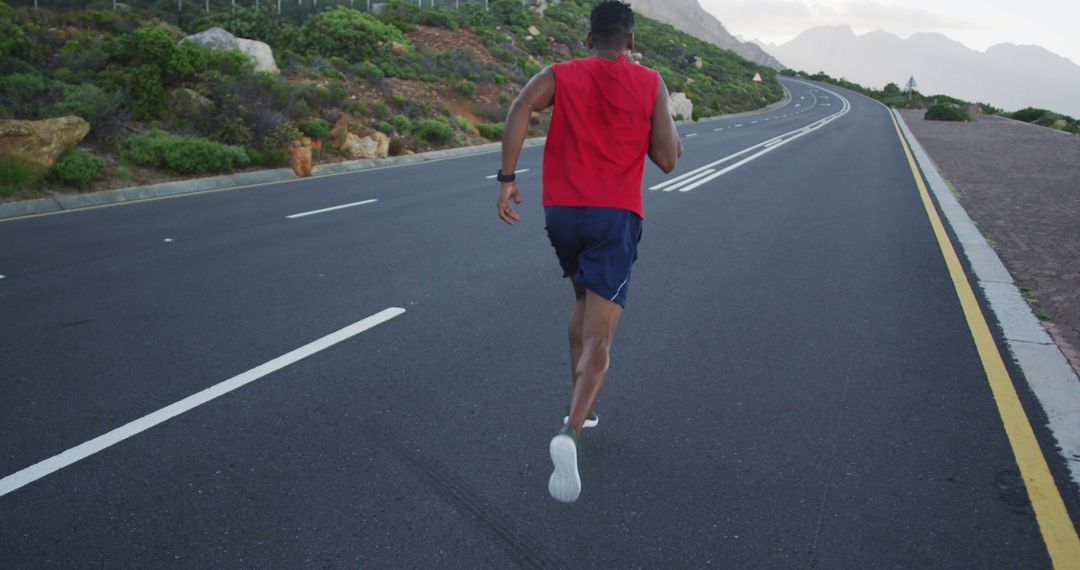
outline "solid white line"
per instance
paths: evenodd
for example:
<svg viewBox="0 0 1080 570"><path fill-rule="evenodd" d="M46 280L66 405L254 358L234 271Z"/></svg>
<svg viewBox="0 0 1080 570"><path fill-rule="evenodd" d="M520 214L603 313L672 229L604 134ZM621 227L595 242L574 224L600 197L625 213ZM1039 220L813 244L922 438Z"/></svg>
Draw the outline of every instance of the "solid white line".
<svg viewBox="0 0 1080 570"><path fill-rule="evenodd" d="M843 101L843 106L841 110L822 121L818 121L817 125L814 129L806 130L802 130L796 134L762 150L708 176L701 178L694 182L678 188L680 192L689 192L747 163L788 143L812 132L824 126L833 120L847 113L850 109L850 104L846 98L834 93L838 97Z"/></svg>
<svg viewBox="0 0 1080 570"><path fill-rule="evenodd" d="M314 215L337 210L358 206L377 202L377 199L371 199L363 201L341 205L318 210L305 212L286 216L287 219L294 219Z"/></svg>
<svg viewBox="0 0 1080 570"><path fill-rule="evenodd" d="M820 120L801 128L790 131L768 140L748 147L711 163L704 165L681 175L650 187L649 190L661 190L670 191L681 185L690 183L700 178L702 172L757 149L775 143L779 146L776 141L786 142L792 140L798 136L819 128L827 123ZM835 118L846 113L849 107L845 107L831 117ZM731 170L726 169L706 179L710 180ZM784 139L790 135L797 135L794 137ZM771 146L766 150L773 150ZM694 185L692 189L699 185Z"/></svg>
<svg viewBox="0 0 1080 570"><path fill-rule="evenodd" d="M523 173L528 172L531 170L529 169L518 169L520 170L515 170L515 174L519 174ZM497 175L491 175L484 178L489 179L493 180L497 178Z"/></svg>
<svg viewBox="0 0 1080 570"><path fill-rule="evenodd" d="M48 475L201 405L363 332L407 312L402 308L391 307L236 376L149 414L86 442L1 479L0 484L0 497Z"/></svg>
<svg viewBox="0 0 1080 570"><path fill-rule="evenodd" d="M687 184L697 180L714 172L715 172L715 169L709 169L702 172L690 173L694 175L681 181L677 184L661 189L662 191L669 192L676 189L680 184Z"/></svg>
<svg viewBox="0 0 1080 570"><path fill-rule="evenodd" d="M764 145L762 145L766 148L782 143L785 139L776 139Z"/></svg>

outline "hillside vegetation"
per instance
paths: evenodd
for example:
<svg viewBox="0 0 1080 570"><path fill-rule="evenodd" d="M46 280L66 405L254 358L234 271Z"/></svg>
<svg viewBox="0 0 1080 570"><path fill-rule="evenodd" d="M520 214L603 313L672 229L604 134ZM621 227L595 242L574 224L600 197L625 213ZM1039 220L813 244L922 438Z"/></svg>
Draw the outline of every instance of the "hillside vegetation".
<svg viewBox="0 0 1080 570"><path fill-rule="evenodd" d="M289 148L303 136L325 140L337 124L358 135L379 132L389 135L391 155L499 140L508 104L523 84L546 64L588 54L583 43L593 0L566 0L538 15L516 0L492 0L490 12L480 4L462 4L461 9L419 8L412 3L392 2L377 15L339 6L293 18L278 18L271 1L260 10L236 6L201 14L189 11L178 20L172 0L111 8L111 1L88 2L89 8L47 9L13 8L0 0L0 119L39 119L77 114L91 123L91 131L82 144L47 173L0 158L0 196L28 197L48 189L102 189L148 183L178 177L284 165ZM637 45L643 64L659 70L672 90L686 92L694 104L694 118L753 109L778 100L783 92L772 71L658 22L638 16ZM222 27L237 36L269 43L281 74L255 72L250 58L237 51L215 50L180 39L211 27ZM344 160L331 144L315 149L315 162ZM542 115L531 133L542 134L549 119ZM756 71L766 79L762 85L749 81Z"/></svg>

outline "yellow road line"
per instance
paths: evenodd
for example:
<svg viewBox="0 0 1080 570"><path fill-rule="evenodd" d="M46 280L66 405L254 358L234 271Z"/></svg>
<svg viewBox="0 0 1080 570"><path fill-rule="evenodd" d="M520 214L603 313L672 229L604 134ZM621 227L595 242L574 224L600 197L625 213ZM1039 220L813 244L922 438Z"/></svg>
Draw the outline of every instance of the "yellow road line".
<svg viewBox="0 0 1080 570"><path fill-rule="evenodd" d="M1080 569L1080 540L1066 509L1061 495L1053 479L1027 416L966 275L934 205L908 145L891 110L890 115L911 169L923 203L946 263L995 400L1053 566L1057 570Z"/></svg>

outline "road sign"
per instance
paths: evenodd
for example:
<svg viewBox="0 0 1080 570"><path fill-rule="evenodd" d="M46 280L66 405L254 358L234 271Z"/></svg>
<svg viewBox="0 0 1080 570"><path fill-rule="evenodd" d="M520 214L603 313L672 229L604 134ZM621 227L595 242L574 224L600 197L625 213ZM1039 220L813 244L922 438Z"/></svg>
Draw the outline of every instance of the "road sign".
<svg viewBox="0 0 1080 570"><path fill-rule="evenodd" d="M756 83L762 83L763 79L760 73L761 72L756 72L751 80Z"/></svg>

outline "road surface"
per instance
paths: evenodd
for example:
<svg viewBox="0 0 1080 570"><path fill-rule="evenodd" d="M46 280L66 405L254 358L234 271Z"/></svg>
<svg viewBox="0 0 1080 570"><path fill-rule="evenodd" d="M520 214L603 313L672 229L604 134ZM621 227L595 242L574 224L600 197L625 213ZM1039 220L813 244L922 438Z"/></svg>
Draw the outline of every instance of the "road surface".
<svg viewBox="0 0 1080 570"><path fill-rule="evenodd" d="M519 164L523 222L508 228L495 215L497 153L0 223L0 478L0 567L265 567L1050 568L1052 563L955 290L888 110L869 99L832 87L785 79L792 99L784 108L682 126L686 155L672 176L646 167L644 235L595 428L582 439L582 499L568 507L547 497L548 443L562 418L570 387L564 323L573 297L545 237L540 195L542 148L526 149ZM1011 372L1075 525L1076 493L1041 427L1039 409L1016 370Z"/></svg>

